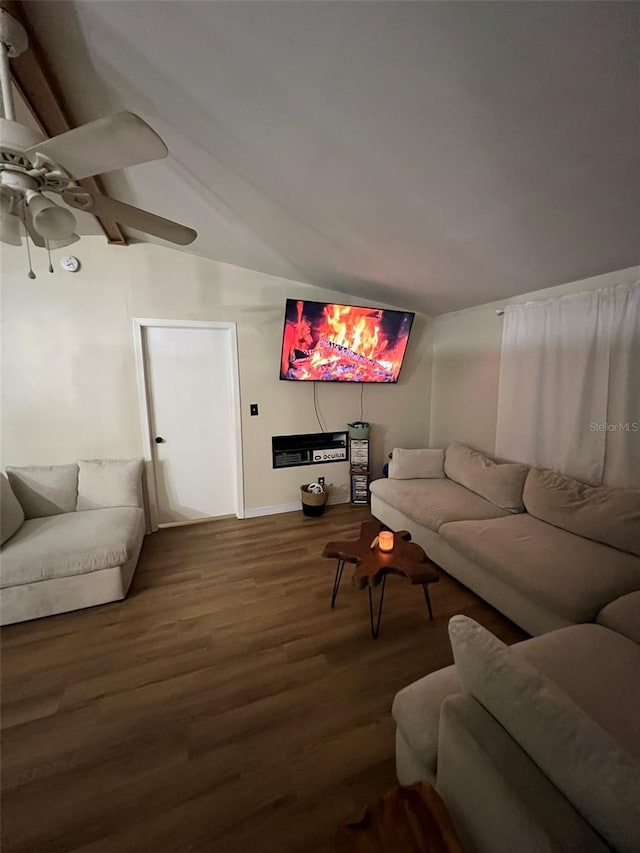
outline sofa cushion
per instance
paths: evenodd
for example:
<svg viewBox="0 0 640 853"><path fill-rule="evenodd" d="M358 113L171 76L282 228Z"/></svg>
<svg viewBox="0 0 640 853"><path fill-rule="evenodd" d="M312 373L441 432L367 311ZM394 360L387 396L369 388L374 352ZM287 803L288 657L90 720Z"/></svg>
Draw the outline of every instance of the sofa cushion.
<svg viewBox="0 0 640 853"><path fill-rule="evenodd" d="M635 591L616 599L605 606L598 615L596 622L621 634L640 645L640 591ZM640 698L637 704L640 709ZM639 678L636 683L640 683Z"/></svg>
<svg viewBox="0 0 640 853"><path fill-rule="evenodd" d="M640 588L640 561L638 557L565 531L525 514L496 519L454 522L443 525L439 531L440 536L457 551L490 574L498 578L543 607L574 623L595 621L596 615L605 604L622 595Z"/></svg>
<svg viewBox="0 0 640 853"><path fill-rule="evenodd" d="M444 478L444 449L412 449L394 448L389 465L389 478L396 479Z"/></svg>
<svg viewBox="0 0 640 853"><path fill-rule="evenodd" d="M628 711L640 707L640 646L613 630L592 623L571 626L553 631L510 647L514 654L521 656L550 679L640 761L640 715Z"/></svg>
<svg viewBox="0 0 640 853"><path fill-rule="evenodd" d="M49 579L76 575L122 565L135 553L144 531L144 515L142 509L129 507L116 507L99 510L82 511L26 521L20 529L3 547L0 568L0 587L5 588Z"/></svg>
<svg viewBox="0 0 640 853"><path fill-rule="evenodd" d="M140 489L142 469L142 459L124 460L80 460L78 464L79 468L77 510L86 510L120 506L141 507L141 493Z"/></svg>
<svg viewBox="0 0 640 853"><path fill-rule="evenodd" d="M399 691L393 701L392 714L405 740L424 763L434 775L436 770L440 709L443 700L450 695L463 691L455 666L450 666L429 674Z"/></svg>
<svg viewBox="0 0 640 853"><path fill-rule="evenodd" d="M514 513L521 512L523 508L523 489L529 466L521 463L499 463L482 453L464 445L454 443L447 448L445 456L445 472L447 477L479 495L496 505Z"/></svg>
<svg viewBox="0 0 640 853"><path fill-rule="evenodd" d="M450 620L449 629L458 674L464 687L493 715L592 826L617 850L632 853L640 849L640 824L637 820L637 808L640 801L640 762L554 683L528 662L513 654L511 650L477 623L465 616L455 616Z"/></svg>
<svg viewBox="0 0 640 853"><path fill-rule="evenodd" d="M390 479L380 479L371 484L370 489L373 494L410 518L436 532L446 522L464 519L488 519L507 515L507 512L449 479L394 480Z"/></svg>
<svg viewBox="0 0 640 853"><path fill-rule="evenodd" d="M22 506L26 518L31 519L72 512L76 509L78 478L78 467L76 463L48 466L6 467L7 475L13 491Z"/></svg>
<svg viewBox="0 0 640 853"><path fill-rule="evenodd" d="M3 544L19 530L25 519L24 511L12 490L8 479L5 474L0 474L1 483L0 502L0 544Z"/></svg>
<svg viewBox="0 0 640 853"><path fill-rule="evenodd" d="M602 485L590 485L557 472L541 468L531 468L527 477L524 489L524 501L527 511L535 517L576 534L640 556L640 490L620 489Z"/></svg>

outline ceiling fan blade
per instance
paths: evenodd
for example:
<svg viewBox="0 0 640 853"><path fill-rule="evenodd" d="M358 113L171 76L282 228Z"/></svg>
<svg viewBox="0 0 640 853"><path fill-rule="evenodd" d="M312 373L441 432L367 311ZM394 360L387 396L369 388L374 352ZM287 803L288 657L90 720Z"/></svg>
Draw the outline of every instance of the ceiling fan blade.
<svg viewBox="0 0 640 853"><path fill-rule="evenodd" d="M107 219L179 245L187 245L193 242L197 236L197 231L180 224L148 212L141 209L83 189L74 187L62 191L62 197L69 206L86 211L100 218Z"/></svg>
<svg viewBox="0 0 640 853"><path fill-rule="evenodd" d="M67 171L77 180L90 176L97 175L162 158L167 155L168 149L163 141L148 124L135 114L124 111L111 116L104 117L31 146L23 153L31 160L39 153L50 159Z"/></svg>

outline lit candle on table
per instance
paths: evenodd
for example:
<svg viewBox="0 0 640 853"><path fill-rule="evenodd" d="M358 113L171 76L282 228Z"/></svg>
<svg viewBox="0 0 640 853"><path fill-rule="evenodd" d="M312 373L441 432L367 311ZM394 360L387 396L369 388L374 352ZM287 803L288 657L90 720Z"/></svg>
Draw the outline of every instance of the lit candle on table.
<svg viewBox="0 0 640 853"><path fill-rule="evenodd" d="M378 540L379 549L384 552L389 552L393 550L394 544L394 536L393 532L384 530L379 532L379 542Z"/></svg>

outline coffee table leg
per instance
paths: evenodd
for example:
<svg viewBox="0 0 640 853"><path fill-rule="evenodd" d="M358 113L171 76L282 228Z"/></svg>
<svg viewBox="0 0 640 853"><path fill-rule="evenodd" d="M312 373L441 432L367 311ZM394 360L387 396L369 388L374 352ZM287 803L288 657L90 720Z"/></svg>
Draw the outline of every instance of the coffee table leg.
<svg viewBox="0 0 640 853"><path fill-rule="evenodd" d="M378 639L383 603L387 575L385 574L382 579L381 590L376 621L374 627L373 602L372 586L368 585L369 604L370 614L370 622L372 637Z"/></svg>
<svg viewBox="0 0 640 853"><path fill-rule="evenodd" d="M345 561L338 559L337 564L336 570L336 574L334 580L333 589L331 599L331 608L334 608L345 563Z"/></svg>
<svg viewBox="0 0 640 853"><path fill-rule="evenodd" d="M433 620L433 616L432 609L429 592L428 588L428 584L422 584L423 589L428 610L429 614L431 620Z"/></svg>

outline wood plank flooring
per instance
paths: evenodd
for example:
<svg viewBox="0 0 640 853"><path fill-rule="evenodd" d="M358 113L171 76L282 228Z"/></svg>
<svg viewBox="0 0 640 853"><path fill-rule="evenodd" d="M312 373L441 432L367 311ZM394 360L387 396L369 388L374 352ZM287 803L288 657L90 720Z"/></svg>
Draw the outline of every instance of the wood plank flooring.
<svg viewBox="0 0 640 853"><path fill-rule="evenodd" d="M467 613L509 643L525 637L519 629L447 575L430 587L435 619L429 622L421 589L393 576L388 580L380 637L374 642L369 633L367 594L352 587L347 567L334 611L329 606L335 563L319 556L325 540L350 537L369 515L366 507L332 506L321 519L305 519L300 512L241 521L228 519L164 530L146 539L129 597L123 602L2 628L2 853L182 853L187 850L210 853L317 853L331 850L335 827L357 816L362 806L394 785L394 727L389 710L397 689L452 661L446 624L453 613Z"/></svg>

